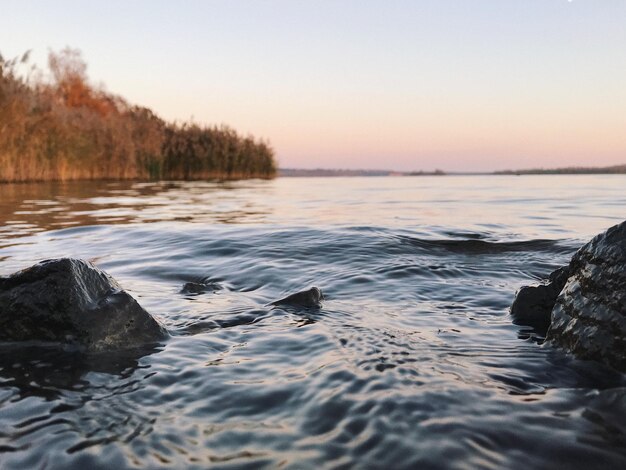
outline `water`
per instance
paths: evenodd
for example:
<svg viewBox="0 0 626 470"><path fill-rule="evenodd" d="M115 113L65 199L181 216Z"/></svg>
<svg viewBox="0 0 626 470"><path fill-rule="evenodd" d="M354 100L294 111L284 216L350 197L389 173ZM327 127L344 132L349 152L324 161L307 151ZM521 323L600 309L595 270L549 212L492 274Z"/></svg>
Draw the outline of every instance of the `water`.
<svg viewBox="0 0 626 470"><path fill-rule="evenodd" d="M624 375L543 346L538 332L512 324L507 311L516 290L565 263L585 240L626 218L626 176L322 178L224 183L119 183L0 185L0 274L5 275L46 258L68 256L90 259L114 276L141 304L167 326L173 337L157 347L130 353L84 356L44 346L0 345L0 468L394 468L623 468L626 463L626 381ZM323 289L327 298L321 310L267 306L271 301L314 285ZM205 282L209 287L197 293L180 292L186 282Z"/></svg>

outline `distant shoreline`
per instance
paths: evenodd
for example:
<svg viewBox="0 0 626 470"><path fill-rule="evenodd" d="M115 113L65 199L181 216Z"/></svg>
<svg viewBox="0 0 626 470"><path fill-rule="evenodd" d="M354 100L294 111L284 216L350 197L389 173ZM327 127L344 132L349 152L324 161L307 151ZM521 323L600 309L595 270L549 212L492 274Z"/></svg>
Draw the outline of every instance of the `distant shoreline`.
<svg viewBox="0 0 626 470"><path fill-rule="evenodd" d="M277 176L280 177L373 177L396 176L400 177L407 176L475 176L511 175L515 176L532 175L591 175L614 174L626 174L626 164L606 167L570 167L546 169L504 170L488 172L445 172L441 170L429 171L417 171L405 172L389 170L329 169L325 168L309 169L287 168L279 168Z"/></svg>
<svg viewBox="0 0 626 470"><path fill-rule="evenodd" d="M531 175L554 174L626 174L626 164L622 165L618 165L605 167L568 167L548 169L538 168L540 169L514 170L495 171L493 174L500 175Z"/></svg>
<svg viewBox="0 0 626 470"><path fill-rule="evenodd" d="M279 177L373 177L396 176L442 176L447 174L441 170L437 170L429 172L420 171L414 172L403 172L388 170L332 169L327 169L321 168L313 169L279 168L277 175Z"/></svg>

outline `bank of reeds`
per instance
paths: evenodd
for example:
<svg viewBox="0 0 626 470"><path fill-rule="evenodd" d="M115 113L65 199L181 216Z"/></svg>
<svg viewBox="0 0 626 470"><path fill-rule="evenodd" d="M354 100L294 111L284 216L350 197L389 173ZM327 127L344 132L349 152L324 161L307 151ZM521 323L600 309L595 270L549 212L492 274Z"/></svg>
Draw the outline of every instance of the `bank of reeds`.
<svg viewBox="0 0 626 470"><path fill-rule="evenodd" d="M94 179L209 179L270 178L275 176L276 166L272 149L268 143L249 137L243 137L227 126L207 127L194 124L167 123L145 107L131 105L121 98L91 85L86 74L86 66L78 51L66 49L58 53L49 53L50 79L42 79L42 73L29 65L28 54L11 60L0 59L0 182Z"/></svg>

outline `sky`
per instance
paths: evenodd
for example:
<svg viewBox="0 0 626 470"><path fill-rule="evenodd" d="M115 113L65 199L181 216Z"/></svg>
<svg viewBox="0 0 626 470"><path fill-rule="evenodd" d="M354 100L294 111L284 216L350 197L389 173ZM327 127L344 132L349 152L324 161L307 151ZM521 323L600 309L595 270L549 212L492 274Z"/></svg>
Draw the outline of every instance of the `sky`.
<svg viewBox="0 0 626 470"><path fill-rule="evenodd" d="M149 107L163 118L211 125L223 123L271 142L281 167L472 171L569 166L600 166L626 163L626 0L302 0L70 1L0 0L0 52L6 59L32 49L33 61L45 67L47 52L68 46L82 50L91 80L134 103Z"/></svg>

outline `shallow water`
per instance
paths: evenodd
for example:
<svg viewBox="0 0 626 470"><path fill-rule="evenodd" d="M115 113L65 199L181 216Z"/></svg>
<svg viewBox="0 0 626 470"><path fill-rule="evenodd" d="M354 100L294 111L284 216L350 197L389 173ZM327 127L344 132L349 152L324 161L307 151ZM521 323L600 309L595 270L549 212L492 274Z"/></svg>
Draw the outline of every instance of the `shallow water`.
<svg viewBox="0 0 626 470"><path fill-rule="evenodd" d="M623 468L626 463L626 380L623 374L543 346L537 332L511 324L507 311L517 288L537 280L565 262L585 240L626 218L626 176L609 176L489 176L283 179L229 183L95 183L0 185L0 274L5 275L46 258L69 256L89 259L114 276L143 306L167 326L173 337L157 347L117 354L85 356L42 345L0 344L0 468L334 468ZM321 309L269 306L270 302L315 284L327 297ZM182 289L189 281L207 286L191 293Z"/></svg>

